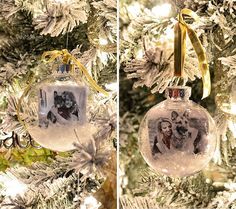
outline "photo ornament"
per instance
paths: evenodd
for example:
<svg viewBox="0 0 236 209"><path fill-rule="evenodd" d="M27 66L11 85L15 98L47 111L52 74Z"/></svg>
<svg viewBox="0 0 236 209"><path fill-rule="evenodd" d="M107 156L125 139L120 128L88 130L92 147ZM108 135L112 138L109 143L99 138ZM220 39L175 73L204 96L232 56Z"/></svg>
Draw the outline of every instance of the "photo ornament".
<svg viewBox="0 0 236 209"><path fill-rule="evenodd" d="M86 120L86 107L87 93L86 88L82 86L64 85L51 85L44 87L40 88L39 93L39 127L43 128L47 128L53 125L67 125L76 123L83 124Z"/></svg>
<svg viewBox="0 0 236 209"><path fill-rule="evenodd" d="M206 139L205 139L208 134L208 125L207 118L203 115L199 118L192 117L189 111L187 110L183 113L171 110L166 117L160 117L156 119L149 120L148 126L149 134L150 146L153 158L159 155L170 154L176 151L176 150L185 152L191 154L199 154L204 152L205 147Z"/></svg>

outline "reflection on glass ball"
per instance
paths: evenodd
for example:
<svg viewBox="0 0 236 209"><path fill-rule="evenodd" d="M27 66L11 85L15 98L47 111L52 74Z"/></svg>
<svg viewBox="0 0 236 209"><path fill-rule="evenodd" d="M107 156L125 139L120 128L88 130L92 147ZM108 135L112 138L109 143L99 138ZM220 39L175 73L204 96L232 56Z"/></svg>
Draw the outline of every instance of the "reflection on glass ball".
<svg viewBox="0 0 236 209"><path fill-rule="evenodd" d="M160 173L175 177L182 177L191 175L203 169L209 162L213 156L216 146L216 130L214 121L206 110L188 99L189 98L191 89L188 87L173 87L167 89L166 92L167 100L166 100L151 108L146 114L140 126L139 133L139 140L140 150L147 163L155 170Z"/></svg>

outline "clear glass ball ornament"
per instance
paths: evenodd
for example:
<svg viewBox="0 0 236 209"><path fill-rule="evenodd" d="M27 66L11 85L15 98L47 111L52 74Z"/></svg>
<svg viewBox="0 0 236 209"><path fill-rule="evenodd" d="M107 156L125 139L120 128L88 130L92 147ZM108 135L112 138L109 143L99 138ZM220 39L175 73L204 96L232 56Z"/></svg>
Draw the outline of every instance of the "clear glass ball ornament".
<svg viewBox="0 0 236 209"><path fill-rule="evenodd" d="M74 66L69 64L61 64L52 75L38 83L32 85L26 95L22 99L20 106L20 111L19 116L25 127L33 139L43 147L56 151L67 151L75 149L74 142L78 142L78 138L82 142L91 137L96 131L96 127L88 123L86 113L88 96L88 89L82 80L77 79L69 73Z"/></svg>
<svg viewBox="0 0 236 209"><path fill-rule="evenodd" d="M216 129L215 122L207 111L199 105L189 100L191 93L191 87L168 87L165 93L167 100L164 101L156 105L149 110L144 117L141 123L139 131L139 144L140 150L145 160L149 165L151 167L158 172L173 177L183 177L191 175L203 169L213 157L215 151L217 140Z"/></svg>

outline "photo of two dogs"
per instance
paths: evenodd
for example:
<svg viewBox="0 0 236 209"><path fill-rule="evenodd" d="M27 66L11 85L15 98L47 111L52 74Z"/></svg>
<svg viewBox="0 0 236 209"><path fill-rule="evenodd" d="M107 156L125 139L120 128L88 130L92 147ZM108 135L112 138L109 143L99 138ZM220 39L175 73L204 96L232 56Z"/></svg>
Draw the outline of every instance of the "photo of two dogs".
<svg viewBox="0 0 236 209"><path fill-rule="evenodd" d="M207 118L203 116L197 118L195 117L191 117L190 113L187 109L184 113L180 113L176 111L171 111L170 117L166 118L159 118L153 122L159 125L152 125L153 129L155 126L156 133L155 139L150 141L152 149L152 154L154 155L157 153L165 154L172 148L176 150L182 151L194 154L198 154L204 152L205 148L204 144L205 144L206 137L208 133L208 125ZM149 132L154 130L150 130L151 127L149 127ZM157 122L161 120L163 122ZM157 133L161 131L163 133ZM165 124L163 125L159 123ZM156 128L157 126L160 128ZM163 146L165 147L163 150ZM151 134L148 135L151 136Z"/></svg>

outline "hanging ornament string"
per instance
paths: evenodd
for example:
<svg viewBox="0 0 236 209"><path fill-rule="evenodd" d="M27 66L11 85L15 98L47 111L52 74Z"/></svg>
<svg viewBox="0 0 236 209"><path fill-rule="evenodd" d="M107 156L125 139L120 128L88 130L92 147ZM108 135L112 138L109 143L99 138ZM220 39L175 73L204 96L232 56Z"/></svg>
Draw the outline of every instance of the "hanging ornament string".
<svg viewBox="0 0 236 209"><path fill-rule="evenodd" d="M183 70L186 51L186 33L187 33L190 40L197 55L198 60L199 64L199 69L201 70L203 85L203 94L202 99L203 99L210 95L211 87L211 85L210 74L206 56L205 51L195 31L184 21L183 16L183 15L187 15L191 17L196 21L200 18L198 16L196 13L189 9L183 8L179 14L178 19L178 24L177 22L174 28L175 37L174 42L174 75L178 77L182 77Z"/></svg>
<svg viewBox="0 0 236 209"><path fill-rule="evenodd" d="M42 60L46 63L52 62L53 61L57 58L62 58L64 63L68 64L70 62L68 61L73 61L78 67L85 76L87 79L90 85L96 90L102 93L106 96L109 96L109 93L107 92L98 85L93 79L90 75L87 70L82 63L78 60L72 55L69 53L67 49L62 49L64 50L56 50L52 51L44 52L42 56ZM72 73L75 74L74 70L73 69Z"/></svg>

